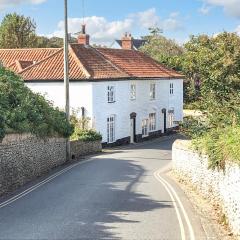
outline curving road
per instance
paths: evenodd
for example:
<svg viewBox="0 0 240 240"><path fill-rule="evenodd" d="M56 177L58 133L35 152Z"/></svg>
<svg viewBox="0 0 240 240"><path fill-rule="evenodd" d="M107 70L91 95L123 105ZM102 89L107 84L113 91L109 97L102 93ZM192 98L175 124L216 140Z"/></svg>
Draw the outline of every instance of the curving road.
<svg viewBox="0 0 240 240"><path fill-rule="evenodd" d="M114 150L92 158L87 161L59 169L47 177L27 186L11 198L0 201L0 239L121 239L134 239L138 240L145 239L156 240L168 239L172 240L177 239L206 239L199 217L195 213L187 198L175 183L165 175L171 165L171 146L174 138L165 138L147 142L140 144Z"/></svg>

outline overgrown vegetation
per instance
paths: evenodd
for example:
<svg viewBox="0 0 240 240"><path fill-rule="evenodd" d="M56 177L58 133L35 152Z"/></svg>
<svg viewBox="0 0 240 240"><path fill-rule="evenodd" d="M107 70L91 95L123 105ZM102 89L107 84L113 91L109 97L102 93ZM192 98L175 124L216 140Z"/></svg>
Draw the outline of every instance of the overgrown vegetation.
<svg viewBox="0 0 240 240"><path fill-rule="evenodd" d="M81 141L88 141L86 142L93 141L101 141L102 139L102 138L101 134L92 129L89 129L89 123L90 119L86 117L78 117L79 111L73 111L71 117L71 122L74 127L74 131L71 137L71 140L76 141L80 140Z"/></svg>
<svg viewBox="0 0 240 240"><path fill-rule="evenodd" d="M162 37L158 29L152 30L147 43L142 50L168 66L180 71L186 76L184 87L184 95L185 107L202 111L203 116L199 118L190 117L186 118L182 126L182 132L193 139L194 147L201 153L206 153L209 157L209 167L214 168L225 168L225 161L233 161L240 164L240 80L240 37L235 33L224 32L215 36L200 35L191 37L189 41L182 47L182 50L178 51L175 42Z"/></svg>
<svg viewBox="0 0 240 240"><path fill-rule="evenodd" d="M9 129L19 133L28 132L41 137L56 136L69 137L73 131L73 127L68 123L66 118L65 113L56 108L54 108L50 102L46 101L44 97L38 94L33 93L30 89L25 86L23 81L16 74L1 67L0 72L0 139L3 138L8 130Z"/></svg>

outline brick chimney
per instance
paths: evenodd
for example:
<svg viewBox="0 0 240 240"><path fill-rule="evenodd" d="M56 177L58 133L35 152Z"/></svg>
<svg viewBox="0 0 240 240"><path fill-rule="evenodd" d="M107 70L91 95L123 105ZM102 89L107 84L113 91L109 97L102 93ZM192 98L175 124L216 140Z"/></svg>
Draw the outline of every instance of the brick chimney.
<svg viewBox="0 0 240 240"><path fill-rule="evenodd" d="M86 33L86 26L84 23L82 26L82 30L79 36L78 37L78 44L89 45L90 40L90 36L87 34Z"/></svg>
<svg viewBox="0 0 240 240"><path fill-rule="evenodd" d="M124 33L126 34L122 37L121 42L122 40L122 49L129 49L129 50L133 49L133 38L131 34L127 33Z"/></svg>

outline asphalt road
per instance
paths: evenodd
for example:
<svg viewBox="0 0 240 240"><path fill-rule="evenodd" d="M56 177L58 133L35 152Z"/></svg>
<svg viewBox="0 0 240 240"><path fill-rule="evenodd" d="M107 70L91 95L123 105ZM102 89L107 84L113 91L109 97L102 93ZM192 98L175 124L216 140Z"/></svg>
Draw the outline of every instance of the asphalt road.
<svg viewBox="0 0 240 240"><path fill-rule="evenodd" d="M173 139L161 139L114 150L92 158L80 164L71 165L70 168L60 169L31 185L26 186L10 198L0 202L0 239L119 239L154 240L171 239L206 239L200 220L194 211L189 201L179 187L166 175L171 163L171 147Z"/></svg>

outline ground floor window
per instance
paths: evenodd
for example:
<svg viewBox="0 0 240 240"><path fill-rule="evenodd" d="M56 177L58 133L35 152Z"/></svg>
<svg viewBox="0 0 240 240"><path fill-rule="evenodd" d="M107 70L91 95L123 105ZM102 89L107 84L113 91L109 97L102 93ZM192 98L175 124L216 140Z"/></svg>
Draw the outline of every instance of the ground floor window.
<svg viewBox="0 0 240 240"><path fill-rule="evenodd" d="M115 142L115 117L116 116L112 115L108 117L107 120L107 141L108 143L112 143Z"/></svg>
<svg viewBox="0 0 240 240"><path fill-rule="evenodd" d="M169 128L175 127L174 126L174 110L172 107L168 112L169 124Z"/></svg>
<svg viewBox="0 0 240 240"><path fill-rule="evenodd" d="M143 121L142 119L142 135L143 137L148 135L148 119L144 119Z"/></svg>
<svg viewBox="0 0 240 240"><path fill-rule="evenodd" d="M149 116L149 131L155 131L156 129L156 113L150 113Z"/></svg>

